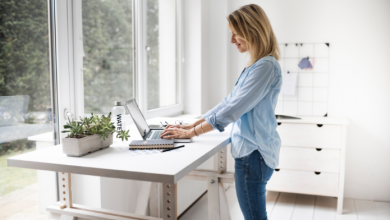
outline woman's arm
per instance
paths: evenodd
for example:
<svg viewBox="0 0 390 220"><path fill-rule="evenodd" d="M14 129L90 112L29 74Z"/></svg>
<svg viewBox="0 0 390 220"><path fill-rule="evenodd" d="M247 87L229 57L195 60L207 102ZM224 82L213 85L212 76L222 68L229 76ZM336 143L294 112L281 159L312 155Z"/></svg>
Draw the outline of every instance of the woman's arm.
<svg viewBox="0 0 390 220"><path fill-rule="evenodd" d="M263 61L253 68L248 75L245 80L244 84L236 90L235 94L230 99L228 104L222 109L216 113L209 116L204 119L215 128L222 132L227 125L233 122L235 122L245 114L255 107L267 94L276 78L273 63L269 61Z"/></svg>
<svg viewBox="0 0 390 220"><path fill-rule="evenodd" d="M194 125L191 127L194 127L200 124L206 120L203 118L200 119L191 125Z"/></svg>
<svg viewBox="0 0 390 220"><path fill-rule="evenodd" d="M187 129L185 130L191 129L197 125L205 121L205 119L203 118L209 117L209 116L214 114L219 111L223 108L228 104L228 101L231 97L231 93L223 99L222 102L221 102L202 116L202 118L197 121L196 122L189 125L181 125L177 124L173 125L168 125L164 130L168 129L169 128L176 128Z"/></svg>
<svg viewBox="0 0 390 220"><path fill-rule="evenodd" d="M195 125L198 121L199 123L195 126L191 128L193 129L183 129L175 127L165 128L161 135L161 138L166 139L173 139L171 138L180 139L184 139L191 138L195 136L198 136L211 131L213 130L213 126L211 125L202 118L203 119L201 119L194 123Z"/></svg>
<svg viewBox="0 0 390 220"><path fill-rule="evenodd" d="M229 100L231 97L231 93L223 99L222 102L221 102L213 108L207 112L202 116L202 118L206 118L209 117L209 116L214 114L222 109L228 104Z"/></svg>
<svg viewBox="0 0 390 220"><path fill-rule="evenodd" d="M206 121L202 118L203 120L200 124L193 128L195 129L192 129L196 131L191 131L190 129L191 133L189 134L193 135L192 137L201 135L205 133L209 132L213 130L213 126L211 125Z"/></svg>
<svg viewBox="0 0 390 220"><path fill-rule="evenodd" d="M269 91L275 78L274 68L272 63L268 61L264 61L252 70L250 74L247 78L244 85L238 89L234 96L230 97L229 102L227 102L225 106L218 106L219 111L199 120L192 125L202 122L194 128L186 127L189 129L183 129L173 126L165 129L161 136L163 139L178 138L191 138L208 132L215 128L222 132L227 125L238 120L243 115L255 107L265 96Z"/></svg>
<svg viewBox="0 0 390 220"><path fill-rule="evenodd" d="M187 130L191 129L197 125L198 125L206 120L203 118L202 118L197 121L191 124L187 125L176 124L172 125L168 125L164 130L168 129L169 128L179 128Z"/></svg>

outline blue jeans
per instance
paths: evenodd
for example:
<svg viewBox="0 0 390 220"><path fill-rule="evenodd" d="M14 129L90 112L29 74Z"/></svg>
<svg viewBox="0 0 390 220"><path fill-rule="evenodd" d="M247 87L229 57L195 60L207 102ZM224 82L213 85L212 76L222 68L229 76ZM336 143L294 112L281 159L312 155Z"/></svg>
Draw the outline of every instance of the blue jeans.
<svg viewBox="0 0 390 220"><path fill-rule="evenodd" d="M240 207L243 214L246 220L267 220L266 203L266 184L273 174L274 170L268 167L265 163L259 151L255 150L249 155L245 157L235 159L235 180L237 196Z"/></svg>

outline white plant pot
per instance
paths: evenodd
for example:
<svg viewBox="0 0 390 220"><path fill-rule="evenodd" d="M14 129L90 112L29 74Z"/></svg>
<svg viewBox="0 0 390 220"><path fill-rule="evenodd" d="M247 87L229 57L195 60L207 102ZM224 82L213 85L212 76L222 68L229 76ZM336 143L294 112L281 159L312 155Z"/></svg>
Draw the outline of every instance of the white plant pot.
<svg viewBox="0 0 390 220"><path fill-rule="evenodd" d="M67 156L71 156L78 157L97 151L101 149L108 148L112 143L113 145L113 135L109 135L105 140L99 135L95 134L93 135L87 136L79 139L75 138L63 138L62 141L63 151Z"/></svg>

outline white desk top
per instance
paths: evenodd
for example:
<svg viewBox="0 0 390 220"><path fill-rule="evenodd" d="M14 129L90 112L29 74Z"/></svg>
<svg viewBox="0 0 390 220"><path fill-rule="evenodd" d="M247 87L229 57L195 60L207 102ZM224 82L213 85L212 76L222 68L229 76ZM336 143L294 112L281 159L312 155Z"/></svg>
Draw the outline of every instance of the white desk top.
<svg viewBox="0 0 390 220"><path fill-rule="evenodd" d="M199 137L194 137L192 143L181 143L187 145L183 148L163 153L156 151L148 151L148 153L138 151L136 152L128 150L128 146L129 142L116 141L111 147L98 151L82 157L69 157L62 153L62 146L59 145L8 158L8 166L44 170L108 177L126 179L170 183L175 183L192 171L230 143L230 126L222 133L215 130ZM137 132L134 128L129 128L132 134L132 138L138 139ZM177 142L176 146L182 144Z"/></svg>

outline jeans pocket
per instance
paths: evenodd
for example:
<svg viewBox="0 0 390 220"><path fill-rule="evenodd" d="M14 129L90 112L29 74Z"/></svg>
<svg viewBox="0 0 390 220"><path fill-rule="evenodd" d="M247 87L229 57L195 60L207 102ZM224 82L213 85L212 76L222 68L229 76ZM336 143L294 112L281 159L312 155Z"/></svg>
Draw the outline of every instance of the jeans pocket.
<svg viewBox="0 0 390 220"><path fill-rule="evenodd" d="M238 169L245 169L246 165L246 158L244 157L240 158L235 158L235 168Z"/></svg>
<svg viewBox="0 0 390 220"><path fill-rule="evenodd" d="M267 183L270 179L274 171L274 169L272 169L265 164L267 163L265 163L263 158L262 157L260 162L261 164L262 178L262 182L263 182Z"/></svg>

